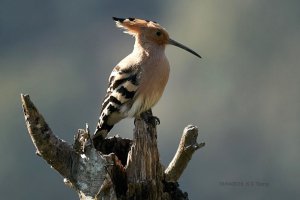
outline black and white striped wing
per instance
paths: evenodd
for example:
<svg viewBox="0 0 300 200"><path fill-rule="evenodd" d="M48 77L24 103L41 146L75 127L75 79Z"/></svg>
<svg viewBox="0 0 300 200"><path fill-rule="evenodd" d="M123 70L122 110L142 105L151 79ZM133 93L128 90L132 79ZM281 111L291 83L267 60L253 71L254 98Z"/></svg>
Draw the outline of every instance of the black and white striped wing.
<svg viewBox="0 0 300 200"><path fill-rule="evenodd" d="M123 68L116 66L113 70L109 78L109 85L104 101L103 101L99 119L95 133L94 137L102 136L104 139L108 133L117 122L126 117L126 113L120 109L125 106L129 106L131 105L138 87L139 72L133 67Z"/></svg>

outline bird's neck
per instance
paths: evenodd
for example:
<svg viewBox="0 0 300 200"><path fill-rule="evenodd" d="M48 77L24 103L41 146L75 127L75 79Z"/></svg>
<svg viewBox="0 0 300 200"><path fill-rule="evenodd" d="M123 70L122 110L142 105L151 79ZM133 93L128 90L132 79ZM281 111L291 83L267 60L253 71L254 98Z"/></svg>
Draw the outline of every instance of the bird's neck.
<svg viewBox="0 0 300 200"><path fill-rule="evenodd" d="M132 54L134 54L136 56L144 58L144 59L149 58L154 58L158 59L165 56L165 45L161 45L150 41L144 40L138 37L135 40L134 48Z"/></svg>

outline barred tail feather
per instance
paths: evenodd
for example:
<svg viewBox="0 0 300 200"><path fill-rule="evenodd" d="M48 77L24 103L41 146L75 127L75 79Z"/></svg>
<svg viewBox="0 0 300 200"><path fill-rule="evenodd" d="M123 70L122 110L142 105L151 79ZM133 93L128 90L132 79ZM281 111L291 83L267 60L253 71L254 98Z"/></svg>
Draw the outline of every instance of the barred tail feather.
<svg viewBox="0 0 300 200"><path fill-rule="evenodd" d="M102 137L100 138L104 139L113 127L114 125L115 124L125 117L122 113L119 112L119 105L112 101L111 100L116 98L109 98L110 102L108 103L104 103L106 106L102 108L102 110L93 138L97 138Z"/></svg>
<svg viewBox="0 0 300 200"><path fill-rule="evenodd" d="M96 129L94 134L93 139L98 138L104 139L113 127L113 125L109 125L106 123L104 123L100 125L100 120L99 122Z"/></svg>

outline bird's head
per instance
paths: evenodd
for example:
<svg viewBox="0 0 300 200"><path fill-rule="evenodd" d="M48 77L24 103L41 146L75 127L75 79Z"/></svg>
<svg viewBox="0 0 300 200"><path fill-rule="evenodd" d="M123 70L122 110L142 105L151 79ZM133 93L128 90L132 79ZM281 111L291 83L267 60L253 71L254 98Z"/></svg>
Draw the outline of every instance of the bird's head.
<svg viewBox="0 0 300 200"><path fill-rule="evenodd" d="M191 53L200 58L202 57L197 53L189 48L178 42L177 42L169 37L169 35L165 29L157 23L153 21L146 20L134 18L121 18L113 17L113 20L115 20L117 26L126 30L124 32L134 36L135 37L139 38L143 41L146 42L155 43L159 45L165 45L170 44L176 46L185 50Z"/></svg>

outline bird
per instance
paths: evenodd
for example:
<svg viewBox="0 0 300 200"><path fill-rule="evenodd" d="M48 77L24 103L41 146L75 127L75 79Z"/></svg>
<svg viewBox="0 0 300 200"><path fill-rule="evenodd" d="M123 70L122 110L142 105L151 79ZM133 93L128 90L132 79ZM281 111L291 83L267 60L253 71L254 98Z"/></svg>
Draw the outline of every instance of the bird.
<svg viewBox="0 0 300 200"><path fill-rule="evenodd" d="M165 49L166 45L173 45L183 49L191 53L200 58L202 57L193 50L170 38L166 29L154 21L147 20L136 18L122 18L112 17L116 24L116 26L124 30L124 32L134 37L135 41L133 51L126 57L119 62L113 69L108 80L109 82L105 97L103 101L97 126L93 136L93 140L105 138L116 123L123 119L128 117L133 118L143 118L146 122L160 124L159 118L152 116L151 108L158 102L162 95L169 78L170 66L167 58L165 54Z"/></svg>

